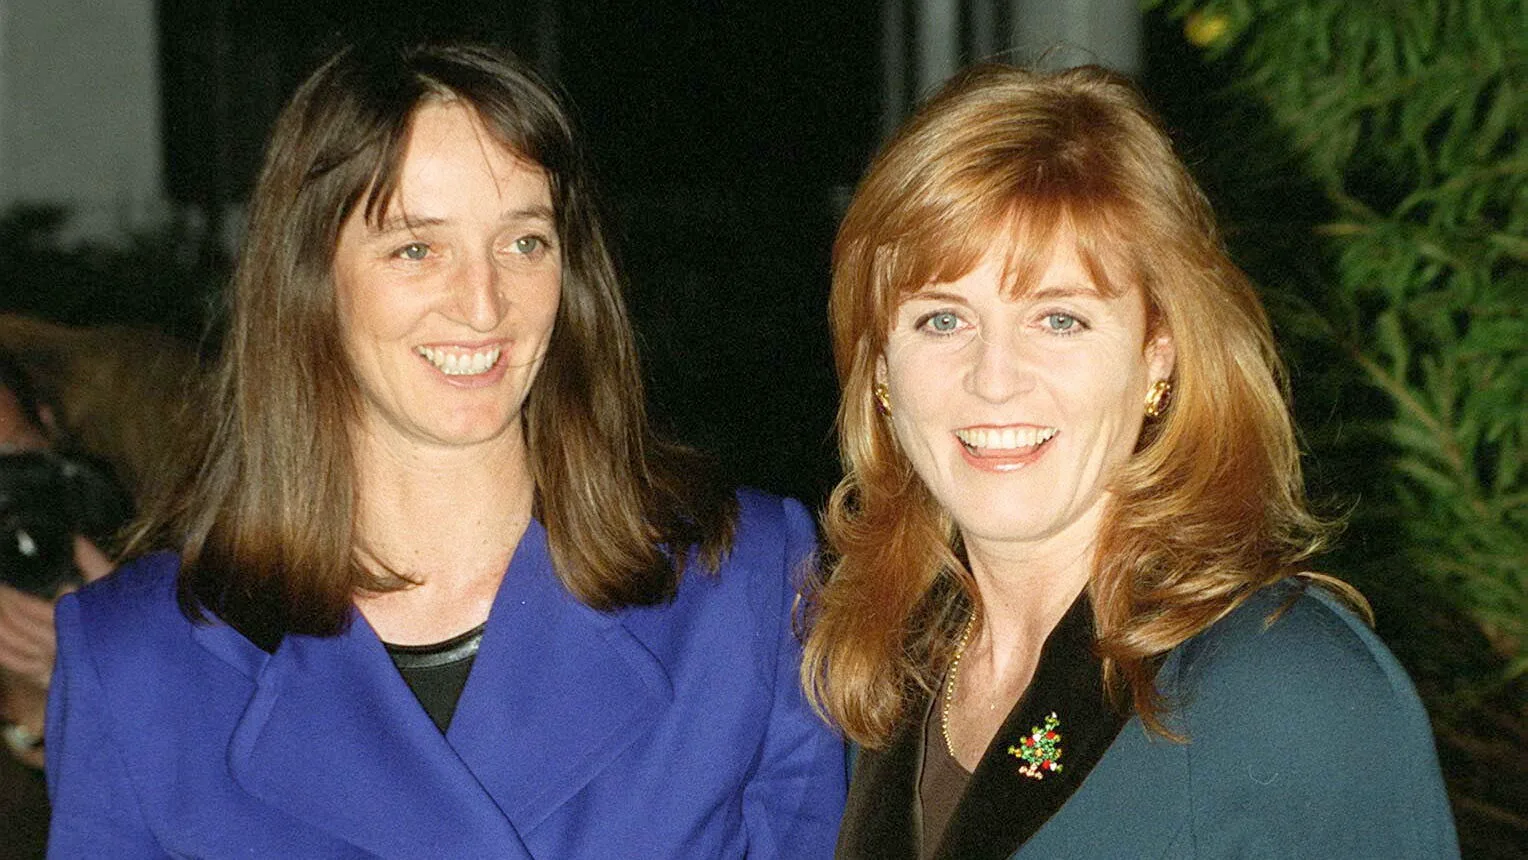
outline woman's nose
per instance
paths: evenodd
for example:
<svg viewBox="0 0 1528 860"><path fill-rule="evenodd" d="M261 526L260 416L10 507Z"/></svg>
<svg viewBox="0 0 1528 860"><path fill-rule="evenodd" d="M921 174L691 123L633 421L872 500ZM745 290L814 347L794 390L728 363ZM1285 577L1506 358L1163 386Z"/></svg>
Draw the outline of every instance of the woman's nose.
<svg viewBox="0 0 1528 860"><path fill-rule="evenodd" d="M1026 356L1022 335L1018 332L984 331L970 345L974 353L967 380L968 389L977 396L990 402L999 403L1032 389L1034 383L1033 366Z"/></svg>
<svg viewBox="0 0 1528 860"><path fill-rule="evenodd" d="M505 292L507 275L490 255L479 255L465 261L457 275L454 291L454 301L456 314L461 321L477 331L486 333L498 327L507 312L508 302Z"/></svg>

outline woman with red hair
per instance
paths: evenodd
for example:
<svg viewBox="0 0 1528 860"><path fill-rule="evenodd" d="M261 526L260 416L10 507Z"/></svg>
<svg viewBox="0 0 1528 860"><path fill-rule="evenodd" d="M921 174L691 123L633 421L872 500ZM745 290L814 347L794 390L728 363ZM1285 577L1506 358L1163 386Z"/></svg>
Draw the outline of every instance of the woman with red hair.
<svg viewBox="0 0 1528 860"><path fill-rule="evenodd" d="M1094 67L1047 75L988 65L962 75L918 112L883 151L855 195L835 246L830 314L843 397L839 432L846 475L829 503L825 575L806 596L810 629L802 678L815 702L859 747L837 856L848 858L1119 857L1123 856L1454 857L1458 850L1426 716L1406 675L1365 623L1368 606L1349 585L1306 570L1330 528L1307 510L1281 366L1256 292L1223 251L1209 207L1138 92L1123 78Z"/></svg>

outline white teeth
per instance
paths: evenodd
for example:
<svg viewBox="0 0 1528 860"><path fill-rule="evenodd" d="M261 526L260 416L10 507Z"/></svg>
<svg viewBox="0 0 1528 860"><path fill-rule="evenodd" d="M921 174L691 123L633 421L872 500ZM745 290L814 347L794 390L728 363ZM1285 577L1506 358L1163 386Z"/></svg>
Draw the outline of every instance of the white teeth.
<svg viewBox="0 0 1528 860"><path fill-rule="evenodd" d="M999 429L975 428L955 430L957 438L966 446L975 449L994 449L1009 450L1036 447L1052 438L1059 432L1057 428L1049 427L1044 428L1029 426L1025 427L1007 427Z"/></svg>
<svg viewBox="0 0 1528 860"><path fill-rule="evenodd" d="M496 347L483 351L468 353L449 352L433 347L422 346L415 349L418 353L445 374L455 376L480 374L491 368L496 364L501 352L501 347Z"/></svg>

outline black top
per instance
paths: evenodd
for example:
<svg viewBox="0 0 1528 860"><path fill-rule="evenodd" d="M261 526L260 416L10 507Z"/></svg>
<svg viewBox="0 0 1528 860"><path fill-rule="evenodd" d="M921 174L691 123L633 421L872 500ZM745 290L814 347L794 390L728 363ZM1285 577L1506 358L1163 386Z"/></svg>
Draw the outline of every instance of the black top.
<svg viewBox="0 0 1528 860"><path fill-rule="evenodd" d="M923 798L925 763L930 756L947 755L937 732L927 725L939 719L939 709L922 700L909 710L912 715L883 750L862 750L858 757L836 857L888 860L926 856L964 860L1007 858L1070 799L1128 720L1109 704L1103 689L1101 663L1095 655L1091 605L1085 594L1078 599L1046 639L1032 680L991 742L965 786L944 782L944 790L960 791L946 829L931 853L923 851L924 810L942 801Z"/></svg>
<svg viewBox="0 0 1528 860"><path fill-rule="evenodd" d="M479 625L471 630L439 643L415 646L383 644L403 678L440 731L444 733L449 726L481 642L485 625Z"/></svg>

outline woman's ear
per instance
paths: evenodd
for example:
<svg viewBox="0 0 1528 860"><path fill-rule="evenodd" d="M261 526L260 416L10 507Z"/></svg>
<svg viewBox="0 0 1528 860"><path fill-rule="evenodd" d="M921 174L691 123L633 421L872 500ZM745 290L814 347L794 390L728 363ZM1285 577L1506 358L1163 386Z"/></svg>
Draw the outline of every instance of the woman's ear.
<svg viewBox="0 0 1528 860"><path fill-rule="evenodd" d="M1145 356L1148 368L1148 381L1170 380L1174 372L1176 359L1175 346L1171 333L1164 328L1150 337L1145 347Z"/></svg>

